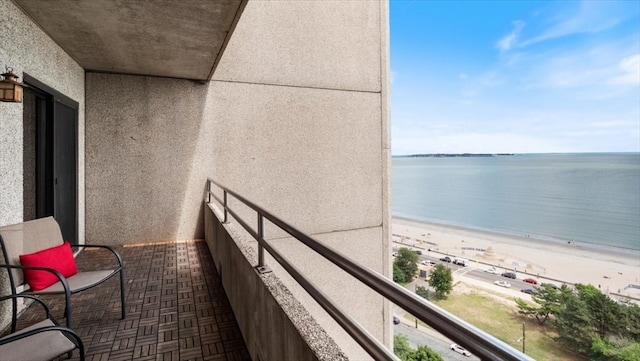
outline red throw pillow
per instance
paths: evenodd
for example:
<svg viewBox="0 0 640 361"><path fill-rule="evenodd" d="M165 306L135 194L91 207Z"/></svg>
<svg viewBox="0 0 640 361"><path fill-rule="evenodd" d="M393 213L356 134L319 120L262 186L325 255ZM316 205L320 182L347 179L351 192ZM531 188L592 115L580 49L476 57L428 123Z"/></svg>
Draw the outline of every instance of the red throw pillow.
<svg viewBox="0 0 640 361"><path fill-rule="evenodd" d="M50 248L30 254L19 256L21 265L24 266L35 266L52 268L56 270L66 277L69 277L77 273L77 267L70 244L65 241L62 245ZM36 291L41 290L59 281L59 279L51 272L40 270L29 270L25 269L23 272L25 280L29 285L32 291Z"/></svg>

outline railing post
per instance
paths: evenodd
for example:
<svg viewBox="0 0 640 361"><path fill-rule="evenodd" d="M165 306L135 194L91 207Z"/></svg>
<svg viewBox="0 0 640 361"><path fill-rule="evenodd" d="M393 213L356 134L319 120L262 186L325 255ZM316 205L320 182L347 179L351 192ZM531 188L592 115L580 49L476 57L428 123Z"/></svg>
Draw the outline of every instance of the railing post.
<svg viewBox="0 0 640 361"><path fill-rule="evenodd" d="M227 191L225 190L223 190L223 201L224 217L223 222L224 224L228 223L228 216L227 195Z"/></svg>
<svg viewBox="0 0 640 361"><path fill-rule="evenodd" d="M271 272L268 266L264 265L264 249L263 245L265 241L264 238L264 219L261 213L258 213L257 216L258 240L258 265L256 268L260 274Z"/></svg>

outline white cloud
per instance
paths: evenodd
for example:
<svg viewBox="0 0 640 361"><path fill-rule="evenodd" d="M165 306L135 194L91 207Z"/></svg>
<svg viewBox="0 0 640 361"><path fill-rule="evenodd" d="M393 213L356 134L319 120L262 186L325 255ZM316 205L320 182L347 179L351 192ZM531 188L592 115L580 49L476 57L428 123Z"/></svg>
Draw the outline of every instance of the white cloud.
<svg viewBox="0 0 640 361"><path fill-rule="evenodd" d="M512 31L507 35L503 38L498 41L496 45L498 49L502 51L506 51L510 49L517 43L519 35L525 25L524 21L517 20L512 23L513 27Z"/></svg>
<svg viewBox="0 0 640 361"><path fill-rule="evenodd" d="M568 8L567 10L553 13L555 15L547 20L552 24L547 27L539 34L521 42L519 46L527 46L544 41L563 37L574 34L589 33L597 33L615 26L634 14L629 14L629 10L618 6L614 3L604 1L600 2L596 1L582 1L577 9ZM568 15L567 12L574 12Z"/></svg>
<svg viewBox="0 0 640 361"><path fill-rule="evenodd" d="M640 53L632 56L626 57L621 60L619 64L619 69L623 73L610 79L610 84L623 84L640 85Z"/></svg>

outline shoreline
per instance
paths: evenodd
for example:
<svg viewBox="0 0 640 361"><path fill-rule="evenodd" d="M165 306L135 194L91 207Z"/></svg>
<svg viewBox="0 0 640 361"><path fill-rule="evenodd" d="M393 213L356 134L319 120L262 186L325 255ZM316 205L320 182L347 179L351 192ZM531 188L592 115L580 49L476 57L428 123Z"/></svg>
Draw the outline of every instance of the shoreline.
<svg viewBox="0 0 640 361"><path fill-rule="evenodd" d="M577 242L565 243L561 241L544 239L444 224L434 223L402 217L392 217L392 241L427 250L463 257L471 261L471 267L488 268L481 263L496 265L500 269L526 273L542 279L561 280L561 282L591 284L600 288L603 293L612 293L636 298L640 298L640 288L628 287L632 285L640 286L640 250L635 250Z"/></svg>
<svg viewBox="0 0 640 361"><path fill-rule="evenodd" d="M594 252L602 251L626 257L630 254L636 254L640 259L640 249L631 248L606 245L581 241L570 240L554 237L547 237L538 235L530 236L515 232L502 231L479 228L448 223L442 223L433 221L429 221L403 216L392 216L392 224L396 221L405 222L430 226L448 228L462 232L467 232L481 234L486 234L487 236L504 237L509 237L515 240L521 240L527 242L534 242L543 244L547 243L554 246L565 246L569 249L583 249L587 251Z"/></svg>

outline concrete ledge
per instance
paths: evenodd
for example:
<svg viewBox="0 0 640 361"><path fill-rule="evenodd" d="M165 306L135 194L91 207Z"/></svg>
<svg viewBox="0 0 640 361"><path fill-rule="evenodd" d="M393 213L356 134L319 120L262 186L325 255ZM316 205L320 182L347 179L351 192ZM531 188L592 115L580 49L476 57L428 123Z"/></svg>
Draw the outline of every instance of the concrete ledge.
<svg viewBox="0 0 640 361"><path fill-rule="evenodd" d="M253 268L257 263L257 255L249 242L256 242L252 239L248 239L238 225L230 224L223 224L213 208L205 203L204 214L205 238L235 316L252 359L261 361L276 360L348 360L346 356L327 333L316 322L302 305L273 273L261 275Z"/></svg>

